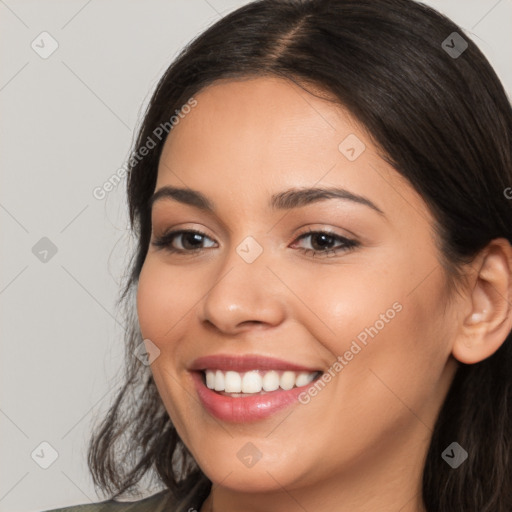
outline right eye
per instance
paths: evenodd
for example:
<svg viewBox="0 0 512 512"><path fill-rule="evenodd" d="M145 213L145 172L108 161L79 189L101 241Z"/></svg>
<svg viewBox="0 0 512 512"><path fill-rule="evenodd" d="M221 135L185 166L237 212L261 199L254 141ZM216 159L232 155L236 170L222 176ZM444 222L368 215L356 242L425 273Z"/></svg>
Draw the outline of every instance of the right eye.
<svg viewBox="0 0 512 512"><path fill-rule="evenodd" d="M171 253L179 253L183 254L188 253L194 253L202 249L201 244L207 239L214 243L206 234L196 230L177 230L166 233L160 237L156 238L152 243L152 245L158 248L162 248Z"/></svg>

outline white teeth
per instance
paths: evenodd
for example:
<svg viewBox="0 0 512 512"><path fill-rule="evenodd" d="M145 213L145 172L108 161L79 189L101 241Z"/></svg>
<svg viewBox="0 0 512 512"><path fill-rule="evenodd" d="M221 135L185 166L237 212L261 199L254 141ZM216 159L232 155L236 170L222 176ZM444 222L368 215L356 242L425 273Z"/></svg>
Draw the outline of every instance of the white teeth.
<svg viewBox="0 0 512 512"><path fill-rule="evenodd" d="M217 370L214 375L215 377L215 383L214 390L217 391L223 391L225 388L225 383L224 374L221 370Z"/></svg>
<svg viewBox="0 0 512 512"><path fill-rule="evenodd" d="M264 391L268 392L278 390L280 382L279 374L273 370L266 373L263 378L262 387Z"/></svg>
<svg viewBox="0 0 512 512"><path fill-rule="evenodd" d="M273 370L268 371L254 370L243 373L232 371L210 370L206 370L206 386L210 389L217 391L224 391L228 393L241 393L250 394L259 393L262 391L268 392L275 391L280 388L284 390L289 390L295 387L300 387L308 384L313 381L318 372L304 372L284 371L280 372Z"/></svg>
<svg viewBox="0 0 512 512"><path fill-rule="evenodd" d="M209 389L214 389L215 387L215 383L216 379L215 377L215 373L211 371L207 371L209 372L206 372L206 384Z"/></svg>
<svg viewBox="0 0 512 512"><path fill-rule="evenodd" d="M231 371L227 371L225 375L225 391L229 393L240 393L242 390L242 379L241 375L237 372Z"/></svg>
<svg viewBox="0 0 512 512"><path fill-rule="evenodd" d="M299 387L309 384L314 378L316 374L306 373L303 372L298 375L295 384L298 388Z"/></svg>
<svg viewBox="0 0 512 512"><path fill-rule="evenodd" d="M244 374L242 380L241 391L244 393L256 393L261 391L262 387L262 378L260 374L256 371L252 371Z"/></svg>
<svg viewBox="0 0 512 512"><path fill-rule="evenodd" d="M285 390L288 390L293 388L295 384L295 372L290 371L286 371L281 375L280 382L280 387Z"/></svg>

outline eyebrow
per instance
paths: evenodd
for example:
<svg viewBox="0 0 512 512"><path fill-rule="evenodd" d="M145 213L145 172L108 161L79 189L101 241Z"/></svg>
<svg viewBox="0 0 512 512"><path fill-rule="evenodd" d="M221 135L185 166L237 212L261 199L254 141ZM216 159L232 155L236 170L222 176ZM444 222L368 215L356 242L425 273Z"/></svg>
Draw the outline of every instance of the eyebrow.
<svg viewBox="0 0 512 512"><path fill-rule="evenodd" d="M338 199L350 201L369 207L385 217L384 212L370 200L363 196L355 194L343 188L332 187L326 188L323 187L319 188L299 188L287 190L273 195L270 200L269 204L270 208L277 210L287 210L295 208L303 207L310 204L330 199ZM216 209L214 204L205 196L201 193L192 189L167 186L163 186L154 193L149 200L149 208L152 209L155 203L164 199L171 199L207 212L214 213Z"/></svg>

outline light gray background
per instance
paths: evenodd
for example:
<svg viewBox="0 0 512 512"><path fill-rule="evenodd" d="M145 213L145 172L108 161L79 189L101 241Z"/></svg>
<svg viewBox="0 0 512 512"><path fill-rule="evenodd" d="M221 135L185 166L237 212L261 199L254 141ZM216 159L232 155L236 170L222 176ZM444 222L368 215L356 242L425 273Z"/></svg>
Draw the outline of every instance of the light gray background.
<svg viewBox="0 0 512 512"><path fill-rule="evenodd" d="M229 11L248 2L239 0L77 0L0 0L1 65L0 70L0 158L1 164L0 205L1 239L0 296L2 339L0 358L0 511L19 512L36 511L98 500L87 470L85 452L92 421L106 411L120 384L123 344L121 317L114 307L131 244L128 236L124 181L102 201L91 194L124 164L143 110L159 77L186 42ZM432 0L425 2L443 12L463 27L489 58L512 97L512 0ZM43 30L49 32L60 46L51 56L44 60L30 46ZM48 469L42 469L30 456L45 441L58 452L58 457ZM31 250L42 237L48 237L57 248L57 254L42 263ZM49 450L43 446L36 451L41 462L49 456Z"/></svg>

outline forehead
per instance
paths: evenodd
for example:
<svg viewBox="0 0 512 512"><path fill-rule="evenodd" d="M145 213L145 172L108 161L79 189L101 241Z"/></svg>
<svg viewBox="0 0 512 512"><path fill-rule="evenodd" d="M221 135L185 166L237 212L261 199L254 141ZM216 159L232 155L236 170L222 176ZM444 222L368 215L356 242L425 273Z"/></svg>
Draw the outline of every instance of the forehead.
<svg viewBox="0 0 512 512"><path fill-rule="evenodd" d="M227 159L232 166L252 161L255 165L263 163L285 169L286 163L305 158L308 166L313 169L321 169L329 155L339 157L338 146L345 134L361 131L352 118L347 115L339 105L316 97L290 81L273 77L262 77L235 81L221 80L194 95L198 105L174 127L166 142L162 159L169 159L176 163L186 158L188 164L207 159L213 167L218 161L224 167ZM312 144L303 144L309 140Z"/></svg>
<svg viewBox="0 0 512 512"><path fill-rule="evenodd" d="M358 194L373 198L387 210L414 209L428 219L429 213L422 199L401 175L382 159L365 130L341 104L326 100L326 93L308 86L307 91L291 81L275 77L259 77L241 80L221 80L207 87L194 96L198 104L173 128L167 139L161 157L156 188L165 185L184 186L205 191L214 199L231 195L244 196L248 202L257 196L266 203L269 194L293 187L310 187L314 185L342 186ZM361 142L363 151L356 160L347 159L345 140Z"/></svg>

